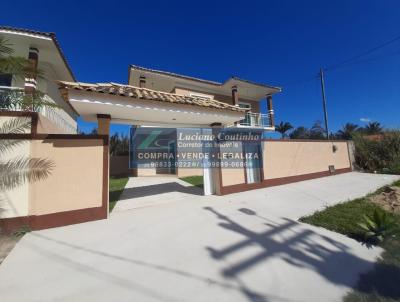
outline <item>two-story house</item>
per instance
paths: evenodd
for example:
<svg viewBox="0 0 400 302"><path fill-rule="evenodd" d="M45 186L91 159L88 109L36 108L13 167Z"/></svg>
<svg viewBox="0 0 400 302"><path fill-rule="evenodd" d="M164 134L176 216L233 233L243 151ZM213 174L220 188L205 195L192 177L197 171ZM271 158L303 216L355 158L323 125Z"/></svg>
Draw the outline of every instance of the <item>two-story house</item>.
<svg viewBox="0 0 400 302"><path fill-rule="evenodd" d="M162 71L131 65L129 69L129 73L128 84L133 86L142 87L165 92L174 93L179 95L196 97L223 102L232 105L247 109L246 118L235 124L235 127L249 127L256 129L267 131L275 131L274 124L272 102L273 95L280 92L281 88L253 82L235 77L231 77L222 83L213 81L196 78L170 72ZM262 109L261 100L266 100L267 107Z"/></svg>
<svg viewBox="0 0 400 302"><path fill-rule="evenodd" d="M22 78L16 77L10 74L0 74L0 109L2 109L2 102L6 101L7 96L11 90L18 95L28 91L37 90L45 94L45 101L57 103L57 108L41 108L39 114L39 131L46 133L68 133L72 134L77 132L77 114L73 107L64 101L56 84L55 80L75 81L72 71L63 53L54 33L40 32L31 30L12 28L13 27L0 26L0 36L13 51L12 56L25 58L30 60L42 73L40 77L35 79L31 78ZM13 110L19 110L22 108L13 108Z"/></svg>
<svg viewBox="0 0 400 302"><path fill-rule="evenodd" d="M272 99L273 95L280 92L280 88L264 84L256 83L235 77L231 77L222 83L213 81L196 78L169 72L157 70L131 65L129 68L129 75L128 84L132 86L171 93L188 97L194 97L206 100L213 100L241 108L246 110L244 119L224 126L232 131L243 131L257 133L261 136L263 131L275 131L273 106ZM144 168L132 162L133 155L131 158L131 167L134 168L139 176L161 174L175 174L180 177L184 176L199 175L203 175L203 169L183 167L173 163L167 168L153 168L155 169ZM194 130L176 125L175 135L178 139L182 134L190 132ZM260 174L254 169L248 172L248 179L257 182L260 178ZM169 152L176 154L181 153L178 142L171 142ZM131 150L135 150L135 142L131 141ZM132 135L141 130L133 128ZM262 152L261 149L255 152ZM253 166L257 166L256 162Z"/></svg>

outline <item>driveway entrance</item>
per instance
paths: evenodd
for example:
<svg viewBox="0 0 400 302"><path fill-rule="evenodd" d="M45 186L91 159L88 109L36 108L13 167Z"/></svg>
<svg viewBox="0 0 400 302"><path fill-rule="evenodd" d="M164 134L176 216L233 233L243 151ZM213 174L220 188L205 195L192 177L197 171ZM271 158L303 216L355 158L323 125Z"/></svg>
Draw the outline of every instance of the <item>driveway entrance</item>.
<svg viewBox="0 0 400 302"><path fill-rule="evenodd" d="M169 179L151 184L152 178L142 180L145 185L132 191L143 191L142 196L135 195L137 200L164 199L163 203L133 210L115 212L109 219L64 227L27 233L0 266L0 291L2 300L11 302L36 301L168 301L227 301L232 302L309 301L341 301L341 297L355 284L360 273L371 269L376 258L382 251L378 248L369 249L356 241L336 233L297 222L299 217L338 202L361 196L397 179L399 177L356 173L345 174L274 187L223 196L202 196L189 193ZM158 194L145 196L152 186L158 189ZM125 196L130 192L128 187Z"/></svg>
<svg viewBox="0 0 400 302"><path fill-rule="evenodd" d="M112 212L113 213L133 209L157 205L166 203L186 201L189 199L198 198L203 195L203 189L192 185L174 176L163 175L165 176L133 177L131 177Z"/></svg>

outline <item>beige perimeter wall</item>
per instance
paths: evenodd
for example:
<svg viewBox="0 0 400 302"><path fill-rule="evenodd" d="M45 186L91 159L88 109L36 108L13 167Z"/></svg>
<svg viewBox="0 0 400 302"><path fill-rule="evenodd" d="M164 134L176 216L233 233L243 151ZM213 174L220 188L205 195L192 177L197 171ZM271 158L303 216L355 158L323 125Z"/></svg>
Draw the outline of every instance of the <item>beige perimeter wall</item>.
<svg viewBox="0 0 400 302"><path fill-rule="evenodd" d="M350 167L348 150L346 142L324 142L318 141L314 142L310 141L263 141L263 163L264 179L272 179L321 172L329 170L329 165L334 165L336 170ZM334 145L337 147L335 152L332 150Z"/></svg>
<svg viewBox="0 0 400 302"><path fill-rule="evenodd" d="M306 141L284 140L267 140L262 142L262 164L264 177L261 183L246 184L246 172L244 168L222 168L220 174L223 194L225 194L277 184L301 180L303 177L294 179L293 176L304 176L305 179L329 175L329 166L332 165L340 172L346 172L351 168L347 142L341 141ZM221 147L219 151L224 152L230 151ZM282 178L286 181L281 182Z"/></svg>
<svg viewBox="0 0 400 302"><path fill-rule="evenodd" d="M31 144L31 156L37 158L41 158L50 160L54 166L49 177L41 181L36 182L30 185L29 215L39 215L87 208L98 207L102 206L103 170L103 141L99 139L83 140L85 139L47 139L45 140L34 140Z"/></svg>
<svg viewBox="0 0 400 302"><path fill-rule="evenodd" d="M7 218L42 215L88 208L101 207L103 199L103 182L104 148L102 139L78 139L70 138L60 139L52 139L14 140L20 142L12 151L2 156L3 160L12 160L18 158L33 158L46 160L52 164L49 177L33 182L21 184L14 189L0 192L0 218Z"/></svg>

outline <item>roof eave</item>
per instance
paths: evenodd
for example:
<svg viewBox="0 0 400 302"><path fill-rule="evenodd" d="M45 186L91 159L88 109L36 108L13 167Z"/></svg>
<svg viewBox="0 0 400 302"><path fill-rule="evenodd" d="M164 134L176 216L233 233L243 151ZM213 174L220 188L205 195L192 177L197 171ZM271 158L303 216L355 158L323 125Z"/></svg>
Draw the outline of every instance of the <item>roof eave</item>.
<svg viewBox="0 0 400 302"><path fill-rule="evenodd" d="M213 110L219 110L232 112L237 113L244 113L247 111L245 109L234 106L214 100L207 105L202 105L204 101L193 98L189 101L183 100L182 99L178 102L176 101L176 97L181 98L184 96L143 88L137 87L129 85L125 85L114 83L93 83L95 84L87 83L73 82L61 81L57 81L59 88L63 95L65 101L69 104L68 97L68 90L70 89L87 92L106 93L106 94L115 95L128 98L133 96L129 95L133 92L129 90L127 95L127 91L120 92L113 90L111 93L111 88L115 89L116 87L124 89L126 88L130 89L134 89L143 91L137 94L143 96L143 92L148 92L152 95L154 93L164 95L161 97L157 98L139 97L141 98L150 100L154 101L167 102L174 104L183 105L188 105L200 107L205 108L209 108ZM169 100L168 97L169 95L174 101Z"/></svg>
<svg viewBox="0 0 400 302"><path fill-rule="evenodd" d="M273 93L278 93L282 91L282 88L277 86L273 86L261 83L259 83L252 81L244 79L234 76L232 76L232 77L224 82L225 85L230 80L234 80L238 81L252 85L256 86L270 89L276 91Z"/></svg>
<svg viewBox="0 0 400 302"><path fill-rule="evenodd" d="M153 73L159 74L161 75L174 77L182 79L190 80L212 85L221 87L227 83L231 80L241 81L241 82L256 86L270 89L275 90L273 93L278 93L282 91L280 87L259 83L248 80L242 79L238 77L234 76L231 77L222 83L219 82L206 80L189 76L182 75L170 72L147 68L131 64L130 65L129 70L133 69L135 70ZM128 76L130 80L130 71Z"/></svg>
<svg viewBox="0 0 400 302"><path fill-rule="evenodd" d="M77 81L68 62L66 58L56 37L56 34L52 32L42 32L29 29L16 28L8 26L0 26L0 30L12 31L21 33L32 34L49 38L51 38L57 49L65 65L73 80L73 81Z"/></svg>

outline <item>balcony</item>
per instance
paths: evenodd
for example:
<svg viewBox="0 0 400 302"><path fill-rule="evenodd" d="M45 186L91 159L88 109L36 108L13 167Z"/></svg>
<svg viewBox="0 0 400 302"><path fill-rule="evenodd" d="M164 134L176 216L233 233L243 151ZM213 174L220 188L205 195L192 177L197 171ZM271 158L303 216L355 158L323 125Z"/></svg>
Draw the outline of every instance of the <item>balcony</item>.
<svg viewBox="0 0 400 302"><path fill-rule="evenodd" d="M273 130L275 129L271 122L271 118L270 114L255 113L251 112L247 112L244 119L240 121L235 125L236 127L249 128L261 129L268 130Z"/></svg>
<svg viewBox="0 0 400 302"><path fill-rule="evenodd" d="M44 108L35 109L35 108L31 110L39 113L44 116L54 124L59 129L66 133L72 134L76 134L77 130L76 121L67 113L61 108L57 107L42 107ZM17 99L24 95L24 89L18 87L14 87L0 86L0 111L5 109L13 111L26 111L26 109L22 108L17 104L13 104L13 99ZM48 95L44 95L44 100L47 102L57 104Z"/></svg>

